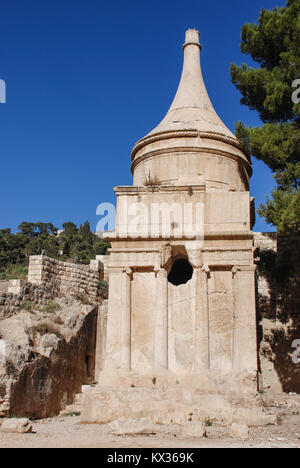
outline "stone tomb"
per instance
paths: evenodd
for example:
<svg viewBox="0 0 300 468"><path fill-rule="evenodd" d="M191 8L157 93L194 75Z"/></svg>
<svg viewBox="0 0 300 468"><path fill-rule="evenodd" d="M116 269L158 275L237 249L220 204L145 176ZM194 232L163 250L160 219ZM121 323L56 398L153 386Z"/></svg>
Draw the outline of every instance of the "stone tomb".
<svg viewBox="0 0 300 468"><path fill-rule="evenodd" d="M115 232L108 237L112 247L108 264L109 280L108 316L105 355L98 373L98 387L86 394L82 421L109 422L120 417L135 418L149 417L154 422L185 423L192 412L199 420L214 414L216 419L230 423L240 419L231 405L231 401L250 401L257 390L257 349L255 295L255 266L253 262L253 201L249 193L249 182L252 172L251 163L236 138L222 122L214 110L206 90L201 71L199 33L195 30L187 30L184 47L184 64L180 84L172 105L164 119L154 130L135 145L132 152L133 187L115 187L117 199L117 220Z"/></svg>

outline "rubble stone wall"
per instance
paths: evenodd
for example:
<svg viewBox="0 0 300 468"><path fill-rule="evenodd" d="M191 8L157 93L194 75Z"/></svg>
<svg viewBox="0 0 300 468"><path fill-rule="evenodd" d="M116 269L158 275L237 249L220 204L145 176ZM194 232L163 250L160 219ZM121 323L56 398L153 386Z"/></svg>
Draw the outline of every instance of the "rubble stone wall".
<svg viewBox="0 0 300 468"><path fill-rule="evenodd" d="M40 256L31 256L30 259L29 266L28 281L34 284L41 285L45 284L54 286L58 293L65 295L70 294L83 294L91 298L96 298L98 291L99 281L103 276L103 270L101 262L93 260L89 265L81 265L59 261L42 255Z"/></svg>
<svg viewBox="0 0 300 468"><path fill-rule="evenodd" d="M46 304L57 296L57 291L55 285L51 284L46 284L36 285L20 280L13 280L8 283L13 285L6 287L5 292L0 290L0 319L8 318L17 313L18 313L21 306L24 301L28 301L37 306L42 306Z"/></svg>

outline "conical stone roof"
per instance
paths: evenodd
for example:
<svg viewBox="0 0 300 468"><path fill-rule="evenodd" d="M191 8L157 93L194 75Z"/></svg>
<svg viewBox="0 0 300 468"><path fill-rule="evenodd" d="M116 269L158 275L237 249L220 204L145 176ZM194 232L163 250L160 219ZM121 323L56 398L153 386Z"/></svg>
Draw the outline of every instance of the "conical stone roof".
<svg viewBox="0 0 300 468"><path fill-rule="evenodd" d="M162 122L148 135L153 135L164 132L183 130L196 130L204 132L211 132L228 137L235 138L231 131L225 126L215 111L207 92L203 78L200 61L200 54L201 46L199 40L199 32L194 29L189 29L186 33L186 40L184 46L184 61L181 79L175 98L168 112Z"/></svg>
<svg viewBox="0 0 300 468"><path fill-rule="evenodd" d="M238 140L222 121L216 112L209 98L203 79L200 62L200 56L201 46L199 40L199 31L190 28L186 33L186 40L183 46L184 52L184 61L182 74L179 86L171 107L159 125L147 135L136 143L132 151L132 162L131 169L134 176L134 185L143 186L150 179L157 182L161 185L196 185L205 183L207 190L220 190L243 191L249 189L249 179L252 173L251 162L245 154Z"/></svg>

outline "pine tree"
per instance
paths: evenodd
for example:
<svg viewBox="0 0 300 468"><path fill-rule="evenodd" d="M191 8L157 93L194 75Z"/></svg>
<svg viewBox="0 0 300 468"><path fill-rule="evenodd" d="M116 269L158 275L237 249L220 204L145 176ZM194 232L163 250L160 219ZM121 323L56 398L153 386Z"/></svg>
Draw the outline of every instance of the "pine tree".
<svg viewBox="0 0 300 468"><path fill-rule="evenodd" d="M259 128L245 128L240 121L236 126L236 134L242 143L246 152L265 162L273 172L277 184L271 199L267 197L265 205L260 205L258 213L277 228L278 233L283 234L300 233L300 227L300 106L299 99L291 99L295 93L294 82L300 79L300 0L287 0L286 7L276 8L271 11L262 9L259 17L258 24L245 24L242 29L241 38L241 50L243 54L250 55L253 60L260 64L260 68L247 67L244 63L241 67L231 64L231 72L232 82L242 94L241 103L258 112L264 125Z"/></svg>

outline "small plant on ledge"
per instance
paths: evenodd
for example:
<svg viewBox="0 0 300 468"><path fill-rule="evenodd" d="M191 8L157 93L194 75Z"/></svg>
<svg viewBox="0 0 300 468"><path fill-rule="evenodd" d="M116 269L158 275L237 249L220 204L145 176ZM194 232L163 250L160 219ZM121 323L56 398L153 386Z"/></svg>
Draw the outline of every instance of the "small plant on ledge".
<svg viewBox="0 0 300 468"><path fill-rule="evenodd" d="M152 176L150 172L149 173L148 177L147 175L143 183L145 187L155 187L160 185L160 183L159 178L155 175L156 176Z"/></svg>

